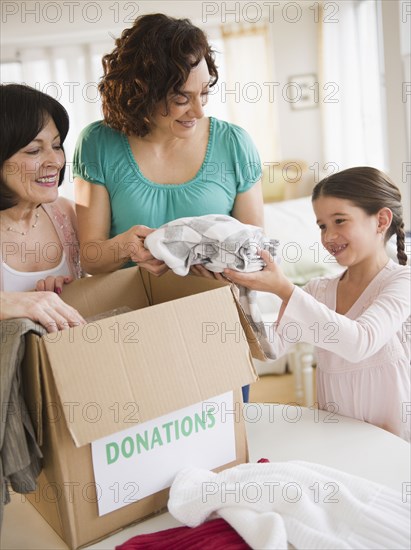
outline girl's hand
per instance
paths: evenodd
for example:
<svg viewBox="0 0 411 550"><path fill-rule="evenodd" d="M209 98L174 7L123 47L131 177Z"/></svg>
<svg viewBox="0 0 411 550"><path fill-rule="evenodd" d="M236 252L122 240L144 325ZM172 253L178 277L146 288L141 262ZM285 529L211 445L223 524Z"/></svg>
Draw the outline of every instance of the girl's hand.
<svg viewBox="0 0 411 550"><path fill-rule="evenodd" d="M229 269L224 269L224 276L229 280L244 287L255 290L273 293L277 295L284 301L288 301L294 289L294 285L289 281L268 251L260 249L257 252L264 261L266 265L262 270L256 272L244 273Z"/></svg>
<svg viewBox="0 0 411 550"><path fill-rule="evenodd" d="M79 312L67 304L58 296L54 292L42 291L37 292L1 292L0 297L0 303L1 319L10 319L23 317L28 318L43 325L48 332L53 332L82 324L86 322Z"/></svg>
<svg viewBox="0 0 411 550"><path fill-rule="evenodd" d="M64 284L68 284L73 281L73 276L59 276L57 277L49 276L45 279L38 280L36 286L35 291L43 291L54 292L61 295L62 289Z"/></svg>

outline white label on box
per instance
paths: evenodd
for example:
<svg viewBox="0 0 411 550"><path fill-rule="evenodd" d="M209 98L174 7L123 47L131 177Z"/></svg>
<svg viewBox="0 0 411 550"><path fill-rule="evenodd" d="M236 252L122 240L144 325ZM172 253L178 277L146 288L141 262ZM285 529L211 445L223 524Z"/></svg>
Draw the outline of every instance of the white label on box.
<svg viewBox="0 0 411 550"><path fill-rule="evenodd" d="M170 486L176 474L183 468L193 466L209 469L213 469L236 460L235 441L233 392L224 394L171 413L155 419L92 442L92 456L100 516L116 510Z"/></svg>

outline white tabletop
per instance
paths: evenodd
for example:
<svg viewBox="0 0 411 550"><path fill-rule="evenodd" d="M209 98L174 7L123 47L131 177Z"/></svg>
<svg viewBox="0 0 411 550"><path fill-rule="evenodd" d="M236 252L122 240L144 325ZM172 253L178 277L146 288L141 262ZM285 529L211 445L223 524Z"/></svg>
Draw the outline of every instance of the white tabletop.
<svg viewBox="0 0 411 550"><path fill-rule="evenodd" d="M399 491L406 490L406 484L410 482L410 445L401 439L374 426L334 414L292 405L255 404L251 403L244 407L244 418L246 422L249 447L250 462L255 462L261 458L266 458L272 461L301 460L314 462L338 469L382 484ZM51 550L67 549L66 545L29 503L25 502L24 495L14 494L11 502L5 509L0 547L4 550L22 550L26 549ZM104 540L88 547L90 549L111 550L135 535L157 531L180 525L170 514L165 513L128 528Z"/></svg>

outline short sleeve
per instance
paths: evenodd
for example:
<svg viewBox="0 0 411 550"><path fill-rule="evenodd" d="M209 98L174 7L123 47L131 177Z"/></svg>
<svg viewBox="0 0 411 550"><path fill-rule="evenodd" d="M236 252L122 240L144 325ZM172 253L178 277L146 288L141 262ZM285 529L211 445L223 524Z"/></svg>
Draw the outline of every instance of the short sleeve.
<svg viewBox="0 0 411 550"><path fill-rule="evenodd" d="M104 170L104 152L106 145L105 127L102 122L98 121L91 124L83 129L78 138L75 149L73 159L73 176L78 177L92 183L105 185Z"/></svg>
<svg viewBox="0 0 411 550"><path fill-rule="evenodd" d="M257 181L261 179L262 173L260 156L256 147L250 135L242 128L231 123L230 143L235 160L237 172L237 193L242 193L247 191L254 186Z"/></svg>

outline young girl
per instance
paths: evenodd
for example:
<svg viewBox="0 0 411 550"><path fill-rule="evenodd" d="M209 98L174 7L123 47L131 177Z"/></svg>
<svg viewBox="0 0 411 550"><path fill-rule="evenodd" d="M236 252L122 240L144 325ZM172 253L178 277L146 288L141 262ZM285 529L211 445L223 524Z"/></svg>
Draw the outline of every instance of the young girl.
<svg viewBox="0 0 411 550"><path fill-rule="evenodd" d="M353 417L379 426L409 441L411 409L410 388L410 268L406 266L407 256L404 251L404 230L400 192L393 182L381 171L368 167L355 167L334 174L317 183L312 194L312 202L324 247L346 268L342 275L313 279L302 290L292 284L266 251L259 252L267 265L262 271L247 274L225 269L225 275L235 283L257 290L271 292L282 298L282 305L277 322L274 343L279 355L284 354L293 342L302 341L315 345L317 352L317 397L321 410L331 405L342 415ZM397 234L397 255L399 264L389 259L385 246L389 238Z"/></svg>

